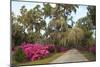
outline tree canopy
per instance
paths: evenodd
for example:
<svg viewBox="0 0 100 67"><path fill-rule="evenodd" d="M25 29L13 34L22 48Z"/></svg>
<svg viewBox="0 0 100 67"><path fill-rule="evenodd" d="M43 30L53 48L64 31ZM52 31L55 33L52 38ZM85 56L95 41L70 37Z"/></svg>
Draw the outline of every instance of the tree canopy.
<svg viewBox="0 0 100 67"><path fill-rule="evenodd" d="M51 3L43 3L43 7L42 7L39 5L37 5L31 9L30 10L26 9L26 6L22 6L20 10L20 15L15 16L13 12L12 12L11 16L12 14L12 35L13 43L14 45L18 45L23 42L25 41L26 42L31 42L35 43L36 42L40 42L49 43L62 46L71 46L71 45L75 47L76 47L82 43L83 43L84 37L86 40L90 40L88 39L92 38L92 33L94 33L90 30L93 30L96 23L95 16L96 15L95 12L96 8L93 6L89 6L87 7L88 13L87 11L87 16L81 18L76 21L78 22L75 22L71 19L73 19L73 15L72 17L71 14L72 12L76 13L78 8L80 7L78 5L66 4L56 4L55 7L53 7L49 4ZM50 21L48 24L46 20L48 17L50 20ZM45 31L43 35L42 36L41 30L44 30ZM68 21L70 20L72 24L70 25L69 26ZM71 18L68 19L68 17L69 17Z"/></svg>

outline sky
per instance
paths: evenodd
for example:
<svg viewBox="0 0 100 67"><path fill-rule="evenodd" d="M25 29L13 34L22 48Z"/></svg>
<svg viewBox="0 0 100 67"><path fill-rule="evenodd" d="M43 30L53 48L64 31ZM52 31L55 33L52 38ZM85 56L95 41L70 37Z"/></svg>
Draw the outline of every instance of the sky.
<svg viewBox="0 0 100 67"><path fill-rule="evenodd" d="M29 2L22 2L16 1L12 1L11 9L13 13L14 11L15 16L20 15L20 10L23 5L27 7L25 8L29 9L27 10L31 9L37 5L41 5L39 6L43 7L43 3ZM87 6L85 5L79 5L79 8L78 8L76 13L72 12L71 15L72 17L73 15L73 20L75 23L78 19L87 15ZM46 20L47 25L49 23L50 19L48 17ZM55 4L51 4L52 7L55 7ZM70 20L68 23L69 24L71 24ZM44 32L43 30L42 32Z"/></svg>

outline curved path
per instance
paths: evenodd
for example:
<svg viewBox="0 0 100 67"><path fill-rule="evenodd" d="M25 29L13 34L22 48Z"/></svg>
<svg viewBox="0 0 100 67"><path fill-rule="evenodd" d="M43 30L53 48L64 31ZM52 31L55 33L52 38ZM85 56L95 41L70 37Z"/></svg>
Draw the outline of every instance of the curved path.
<svg viewBox="0 0 100 67"><path fill-rule="evenodd" d="M84 55L80 53L77 49L72 49L70 50L65 53L63 53L65 54L61 56L54 60L55 61L49 62L52 63L58 63L71 62L79 62L88 61L88 59L86 59Z"/></svg>

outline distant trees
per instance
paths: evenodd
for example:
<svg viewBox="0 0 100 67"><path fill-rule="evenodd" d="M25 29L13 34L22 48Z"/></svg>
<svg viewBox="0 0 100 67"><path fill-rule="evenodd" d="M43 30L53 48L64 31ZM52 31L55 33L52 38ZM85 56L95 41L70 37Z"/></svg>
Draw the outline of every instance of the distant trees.
<svg viewBox="0 0 100 67"><path fill-rule="evenodd" d="M97 7L92 6L88 6L87 9L88 9L87 16L80 18L76 23L76 25L84 30L84 38L82 42L82 44L85 44L82 46L88 46L88 47L94 44L95 42L95 37L92 36L94 35L95 36L94 32L95 30L96 25L95 27L96 23L96 18L95 20L96 16L96 12L95 14L96 8Z"/></svg>

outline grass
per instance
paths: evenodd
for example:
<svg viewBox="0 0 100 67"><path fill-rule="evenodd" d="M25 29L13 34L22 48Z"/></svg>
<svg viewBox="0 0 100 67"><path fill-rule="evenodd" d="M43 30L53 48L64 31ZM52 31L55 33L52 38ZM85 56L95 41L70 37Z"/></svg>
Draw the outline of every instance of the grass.
<svg viewBox="0 0 100 67"><path fill-rule="evenodd" d="M61 53L55 53L54 55L54 53L45 58L35 61L31 62L21 63L17 65L26 65L35 64L33 65L42 64L47 64L52 61L59 57L60 56L64 54L64 52L59 52Z"/></svg>
<svg viewBox="0 0 100 67"><path fill-rule="evenodd" d="M86 51L81 51L82 54L90 61L96 61L96 55L93 54L93 53Z"/></svg>

